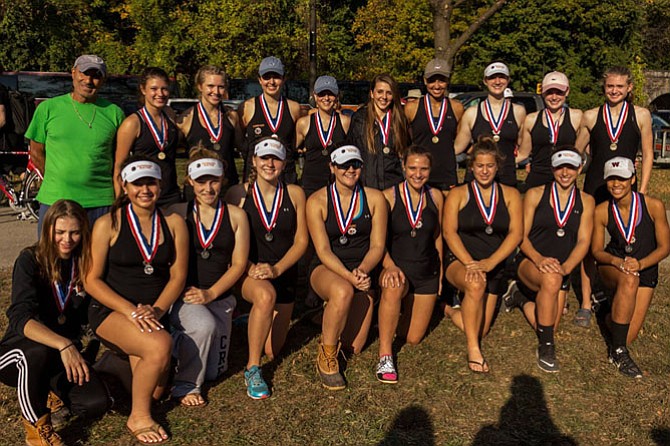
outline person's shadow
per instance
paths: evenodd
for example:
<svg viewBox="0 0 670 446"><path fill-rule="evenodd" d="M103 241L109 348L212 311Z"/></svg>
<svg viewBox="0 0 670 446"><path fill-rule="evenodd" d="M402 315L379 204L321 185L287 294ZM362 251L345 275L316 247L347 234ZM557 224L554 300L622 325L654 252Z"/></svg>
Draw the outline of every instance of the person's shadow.
<svg viewBox="0 0 670 446"><path fill-rule="evenodd" d="M505 445L515 446L524 445L548 445L559 446L578 445L574 439L561 433L551 419L546 403L542 386L538 379L527 375L515 376L511 385L511 397L501 409L498 423L484 426L475 436L472 446Z"/></svg>
<svg viewBox="0 0 670 446"><path fill-rule="evenodd" d="M421 446L434 446L435 444L433 425L430 416L425 409L417 405L413 405L405 408L398 413L385 437L377 446L410 446L414 445Z"/></svg>

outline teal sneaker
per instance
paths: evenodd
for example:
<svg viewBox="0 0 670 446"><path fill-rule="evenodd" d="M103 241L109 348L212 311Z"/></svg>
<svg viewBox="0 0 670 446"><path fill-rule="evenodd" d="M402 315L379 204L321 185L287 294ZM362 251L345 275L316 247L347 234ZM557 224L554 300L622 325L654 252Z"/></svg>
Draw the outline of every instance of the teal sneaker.
<svg viewBox="0 0 670 446"><path fill-rule="evenodd" d="M258 400L259 399L265 399L270 397L271 393L267 384L263 378L260 367L253 365L250 370L245 370L244 373L245 383L247 387L247 394L250 398Z"/></svg>

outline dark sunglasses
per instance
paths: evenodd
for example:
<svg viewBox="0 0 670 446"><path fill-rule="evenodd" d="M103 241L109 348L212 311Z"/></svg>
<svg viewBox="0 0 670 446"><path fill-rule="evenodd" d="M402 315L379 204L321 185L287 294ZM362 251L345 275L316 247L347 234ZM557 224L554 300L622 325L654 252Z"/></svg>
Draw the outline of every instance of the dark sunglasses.
<svg viewBox="0 0 670 446"><path fill-rule="evenodd" d="M351 160L341 164L334 163L334 165L337 169L344 170L349 170L349 168L353 167L354 171L355 170L362 168L363 163L361 161L357 160Z"/></svg>
<svg viewBox="0 0 670 446"><path fill-rule="evenodd" d="M328 90L325 90L318 93L315 93L317 97L333 96L337 96L332 92Z"/></svg>
<svg viewBox="0 0 670 446"><path fill-rule="evenodd" d="M272 72L270 72L262 75L261 78L266 81L273 79L281 79L284 77L280 75L280 74Z"/></svg>

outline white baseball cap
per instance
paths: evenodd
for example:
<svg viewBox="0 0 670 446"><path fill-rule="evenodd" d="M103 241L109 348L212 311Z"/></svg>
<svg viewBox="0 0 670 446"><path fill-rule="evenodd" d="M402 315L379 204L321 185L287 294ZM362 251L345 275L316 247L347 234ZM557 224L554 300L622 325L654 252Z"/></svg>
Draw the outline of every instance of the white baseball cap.
<svg viewBox="0 0 670 446"><path fill-rule="evenodd" d="M582 157L574 151L570 150L560 150L552 155L551 160L551 164L553 168L565 165L570 165L574 167L579 168L583 161Z"/></svg>
<svg viewBox="0 0 670 446"><path fill-rule="evenodd" d="M346 145L338 148L334 150L331 154L331 163L340 165L352 160L357 160L363 162L359 149L355 146L351 145Z"/></svg>
<svg viewBox="0 0 670 446"><path fill-rule="evenodd" d="M195 180L203 176L209 175L212 176L219 177L223 176L223 164L220 160L213 158L203 158L191 162L188 167L188 174L191 179Z"/></svg>
<svg viewBox="0 0 670 446"><path fill-rule="evenodd" d="M635 175L635 170L634 166L633 161L627 158L623 157L616 157L609 160L605 163L604 172L604 179L606 180L610 177L614 176L626 179L630 178Z"/></svg>
<svg viewBox="0 0 670 446"><path fill-rule="evenodd" d="M495 74L503 74L508 77L510 77L509 69L504 63L500 62L494 62L487 66L484 72L484 77L487 78L492 76Z"/></svg>
<svg viewBox="0 0 670 446"><path fill-rule="evenodd" d="M154 162L146 160L132 162L122 170L121 175L123 182L133 182L139 179L149 177L161 180L162 176L160 167Z"/></svg>
<svg viewBox="0 0 670 446"><path fill-rule="evenodd" d="M551 89L557 89L560 91L564 92L568 91L569 87L569 81L567 77L564 73L554 71L549 73L544 77L541 88L543 93L544 93Z"/></svg>
<svg viewBox="0 0 670 446"><path fill-rule="evenodd" d="M282 143L276 139L269 138L261 141L255 145L254 151L254 155L259 157L268 156L274 156L283 161L286 159L286 149Z"/></svg>

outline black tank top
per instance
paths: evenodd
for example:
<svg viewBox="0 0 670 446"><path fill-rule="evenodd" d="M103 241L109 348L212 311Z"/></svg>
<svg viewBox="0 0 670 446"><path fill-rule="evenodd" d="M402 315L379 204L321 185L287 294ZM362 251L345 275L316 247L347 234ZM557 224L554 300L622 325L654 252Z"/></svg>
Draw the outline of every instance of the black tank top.
<svg viewBox="0 0 670 446"><path fill-rule="evenodd" d="M297 184L297 179L295 165L295 158L293 149L295 140L295 123L291 114L287 98L283 98L282 104L283 112L282 119L276 133L271 130L266 120L261 107L260 96L254 98L255 109L254 113L246 128L245 139L247 146L247 157L245 163L245 179L250 171L251 163L251 158L254 156L252 144L255 139L264 136L271 136L275 135L286 145L287 155L285 167L283 173L284 180L288 183L293 184Z"/></svg>
<svg viewBox="0 0 670 446"><path fill-rule="evenodd" d="M360 186L360 198L358 212L354 215L352 223L347 234L347 242L344 246L340 242L341 233L337 221L330 192L330 188L325 189L328 197L327 206L327 217L325 223L326 231L330 242L331 250L350 271L358 266L368 252L370 244L370 236L372 228L372 216L367 203L367 199L364 188Z"/></svg>
<svg viewBox="0 0 670 446"><path fill-rule="evenodd" d="M187 285L203 289L209 288L220 279L223 274L227 271L231 263L232 255L235 245L235 235L230 222L229 207L226 203L222 201L222 209L221 224L218 232L208 250L210 255L206 260L201 257L203 249L198 236L198 231L193 214L194 204L192 200L187 206L186 223L189 231L190 249ZM224 294L216 299L227 296Z"/></svg>
<svg viewBox="0 0 670 446"><path fill-rule="evenodd" d="M458 181L457 177L456 160L454 149L454 142L456 135L458 122L454 114L448 98L445 98L447 109L441 130L437 133L438 141L437 143L432 142L433 134L426 112L425 99L421 99L418 106L417 113L411 124L412 136L413 143L423 147L429 151L432 155L432 163L429 181L430 185L437 184L449 188L455 186Z"/></svg>
<svg viewBox="0 0 670 446"><path fill-rule="evenodd" d="M297 228L297 214L289 195L287 185L283 184L284 190L279 212L276 221L276 225L271 232L273 241L269 242L265 238L267 231L262 222L251 191L253 186L250 183L243 207L249 218L251 234L249 260L255 263L266 263L273 265L279 261L294 244L294 238ZM266 203L266 205L271 205L271 203Z"/></svg>
<svg viewBox="0 0 670 446"><path fill-rule="evenodd" d="M631 253L625 253L626 241L618 230L612 210L612 199L608 205L608 215L607 230L611 238L605 249L606 252L621 258L628 256L639 260L645 257L655 250L657 246L655 235L655 226L649 214L643 194L637 193L640 200L641 210L634 232L635 242L631 245L633 249Z"/></svg>
<svg viewBox="0 0 670 446"><path fill-rule="evenodd" d="M222 123L223 127L221 137L218 143L219 148L215 148L207 129L201 124L197 106L192 108L192 122L191 127L186 138L189 148L195 147L201 145L205 148L212 150L218 153L221 159L225 161L226 165L225 175L228 182L227 186L231 186L239 183L239 179L235 163L234 144L235 130L227 115L228 109L223 106L222 113Z"/></svg>
<svg viewBox="0 0 670 446"><path fill-rule="evenodd" d="M611 142L603 116L604 105L599 108L596 123L591 131L590 139L591 163L587 172L584 184L584 191L594 196L598 189L606 188L604 178L604 165L608 160L618 156L622 156L630 159L634 162L637 153L641 143L641 139L639 127L637 123L634 106L630 104L628 110L628 114L619 138L616 150L611 150L610 147Z"/></svg>
<svg viewBox="0 0 670 446"><path fill-rule="evenodd" d="M538 112L537 118L531 130L532 147L530 157L532 158L531 165L531 170L526 179L526 185L529 187L534 187L551 183L554 179L551 164L551 157L554 147L559 147L567 145L573 146L576 140L576 132L571 122L570 111L566 106L563 117L563 121L559 128L558 139L554 146L550 141L549 128L543 124L544 111Z"/></svg>
<svg viewBox="0 0 670 446"><path fill-rule="evenodd" d="M324 154L324 148L319 137L319 128L316 121L318 118L318 111L310 119L310 128L305 136L304 147L306 149L303 172L301 179L302 185L307 195L323 187L327 186L330 173L329 167L330 159L330 155L333 149L343 144L346 140L346 134L342 126L340 114L334 112L335 126L332 137L332 144L326 148L326 152ZM325 127L326 132L328 123L324 123Z"/></svg>
<svg viewBox="0 0 670 446"><path fill-rule="evenodd" d="M554 210L551 205L551 184L545 185L543 194L537 206L531 228L528 237L534 248L543 256L555 258L561 263L565 262L576 245L583 209L580 191L575 188L575 204L573 209L564 228L565 235L561 238L556 234L559 227L554 216ZM562 206L566 206L566 203L561 203Z"/></svg>
<svg viewBox="0 0 670 446"><path fill-rule="evenodd" d="M437 208L432 198L432 192L429 187L425 187L424 207L420 222L422 227L416 227L416 238L410 235L412 228L408 218L406 206L402 199L403 194L400 187L394 185L395 202L390 214L389 230L390 229L388 248L391 257L396 264L413 265L417 271L425 270L426 274L437 265L439 268L439 259L438 252L435 246L435 233L440 230L438 213Z"/></svg>
<svg viewBox="0 0 670 446"><path fill-rule="evenodd" d="M170 267L174 261L175 253L174 241L168 226L161 212L157 210L160 220L161 233L164 239L151 263L154 269L153 274L147 275L144 271L144 261L130 228L127 216L127 210L125 206L121 210L119 220L121 227L118 237L114 245L110 246L107 257L107 262L104 280L110 288L129 301L136 304L152 305L158 298L170 278Z"/></svg>
<svg viewBox="0 0 670 446"><path fill-rule="evenodd" d="M140 123L140 132L138 137L133 143L131 149L131 153L136 154L141 154L149 157L160 166L162 175L161 186L161 194L157 205L162 206L176 203L180 201L180 190L177 182L176 161L176 151L179 143L178 130L175 123L163 114L163 117L167 124L167 144L164 150L166 158L162 160L158 158L159 150L148 126L138 111L136 113Z"/></svg>
<svg viewBox="0 0 670 446"><path fill-rule="evenodd" d="M517 182L516 178L515 149L518 137L519 128L515 119L513 106L510 102L510 108L501 128L500 139L497 143L498 150L506 157L497 174L497 179L503 184L515 187ZM488 121L484 117L482 110L484 106L484 100L477 107L477 116L471 132L473 141L476 142L479 136L494 136ZM472 172L468 170L466 174L466 181L470 181L473 179Z"/></svg>
<svg viewBox="0 0 670 446"><path fill-rule="evenodd" d="M492 224L493 232L491 235L484 233L487 226L480 212L473 193L471 183L469 183L461 187L466 187L468 194L468 201L464 208L459 211L458 218L458 233L466 249L475 260L481 260L490 257L498 248L508 234L510 218L502 188L499 184L496 184L498 195L498 201L494 220Z"/></svg>

